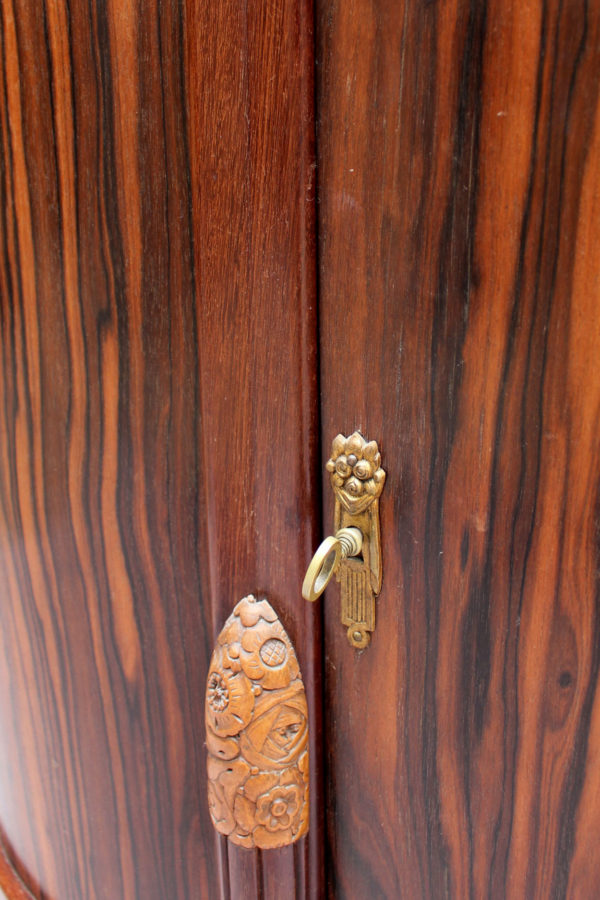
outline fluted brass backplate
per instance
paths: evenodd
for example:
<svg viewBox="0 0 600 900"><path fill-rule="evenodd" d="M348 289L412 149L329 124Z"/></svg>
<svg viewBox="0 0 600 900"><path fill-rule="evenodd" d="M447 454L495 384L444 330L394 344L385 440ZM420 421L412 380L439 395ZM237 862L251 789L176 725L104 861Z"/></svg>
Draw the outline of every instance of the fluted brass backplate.
<svg viewBox="0 0 600 900"><path fill-rule="evenodd" d="M360 649L368 645L371 633L375 628L375 599L381 590L382 570L379 516L379 499L384 485L386 474L381 465L381 456L376 442L365 440L359 432L355 432L348 437L338 434L333 441L331 456L326 465L330 478L335 497L334 528L337 534L341 529L358 528L362 534L362 545L360 555L349 555L341 560L335 574L341 586L341 622L346 626L348 639L353 646Z"/></svg>

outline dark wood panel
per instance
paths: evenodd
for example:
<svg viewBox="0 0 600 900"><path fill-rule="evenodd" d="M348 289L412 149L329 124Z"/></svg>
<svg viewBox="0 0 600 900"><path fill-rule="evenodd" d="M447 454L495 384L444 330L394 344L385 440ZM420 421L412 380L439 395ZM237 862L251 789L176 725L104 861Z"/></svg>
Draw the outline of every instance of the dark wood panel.
<svg viewBox="0 0 600 900"><path fill-rule="evenodd" d="M595 897L600 876L598 762L600 748L598 542L600 419L600 267L595 247L600 237L599 6L582 2L395 3L387 0L318 3L321 380L323 401L323 462L334 434L358 429L379 442L388 476L381 503L384 579L372 647L359 654L350 647L338 619L336 588L326 598L329 893L338 898ZM330 518L333 504L327 487L323 509Z"/></svg>
<svg viewBox="0 0 600 900"><path fill-rule="evenodd" d="M36 3L10 0L2 5L0 82L2 157L0 548L2 651L0 655L0 816L15 867L37 896L54 900L212 897L268 894L270 855L228 850L212 829L206 805L203 712L204 679L214 639L236 600L253 589L267 591L297 649L312 710L312 764L318 760L319 613L300 601L301 574L315 540L316 509L307 486L314 471L316 433L311 42L308 5L177 2ZM312 833L287 869L293 886L319 877L318 778L314 774Z"/></svg>

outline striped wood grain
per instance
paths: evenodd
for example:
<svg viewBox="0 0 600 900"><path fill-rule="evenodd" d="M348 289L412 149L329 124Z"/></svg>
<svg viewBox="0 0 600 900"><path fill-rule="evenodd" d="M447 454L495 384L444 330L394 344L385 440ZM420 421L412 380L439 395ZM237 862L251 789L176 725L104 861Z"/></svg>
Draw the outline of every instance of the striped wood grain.
<svg viewBox="0 0 600 900"><path fill-rule="evenodd" d="M312 709L313 763L319 734L314 672L318 666L318 612L301 603L299 585L315 533L316 509L308 488L316 458L313 199L312 20L306 1L255 4L117 0L5 0L0 19L1 254L0 259L0 401L0 816L13 866L36 897L56 900L265 896L303 896L319 877L318 776L313 772L314 809L309 840L274 855L232 851L214 833L207 813L203 716L204 682L214 639L237 599L250 591L266 591L295 643Z"/></svg>
<svg viewBox="0 0 600 900"><path fill-rule="evenodd" d="M339 622L337 590L326 599L326 705L329 895L338 898L569 898L593 900L600 884L600 696L599 517L600 503L600 5L577 0L417 3L392 0L319 0L318 7L321 382L323 402L323 462L334 434L358 429L379 443L388 478L382 498L383 582L372 645L360 655L350 648ZM332 500L326 489L323 514L331 516Z"/></svg>

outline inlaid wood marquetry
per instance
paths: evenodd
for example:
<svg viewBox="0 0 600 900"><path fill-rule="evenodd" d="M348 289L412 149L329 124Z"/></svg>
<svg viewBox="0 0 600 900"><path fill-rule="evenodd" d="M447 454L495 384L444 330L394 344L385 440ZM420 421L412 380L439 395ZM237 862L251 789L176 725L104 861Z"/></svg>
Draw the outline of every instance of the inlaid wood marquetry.
<svg viewBox="0 0 600 900"><path fill-rule="evenodd" d="M307 832L309 804L308 777L308 719L306 697L295 652L288 636L268 601L249 595L240 601L223 627L210 663L205 704L208 759L208 798L213 825L234 843L249 848L277 848L292 843Z"/></svg>

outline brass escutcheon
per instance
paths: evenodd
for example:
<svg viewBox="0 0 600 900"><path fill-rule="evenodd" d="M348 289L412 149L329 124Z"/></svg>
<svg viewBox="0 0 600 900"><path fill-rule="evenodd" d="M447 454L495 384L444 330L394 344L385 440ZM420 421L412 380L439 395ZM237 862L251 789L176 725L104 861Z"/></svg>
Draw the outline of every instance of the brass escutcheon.
<svg viewBox="0 0 600 900"><path fill-rule="evenodd" d="M379 501L386 475L381 465L381 458L376 441L366 441L358 431L347 437L339 433L333 442L331 456L326 465L335 497L334 524L335 534L326 538L318 548L308 568L302 587L302 595L306 600L314 601L321 595L334 575L341 585L341 623L346 626L348 639L351 645L358 649L366 648L375 627L375 599L381 590L382 576L379 512Z"/></svg>

